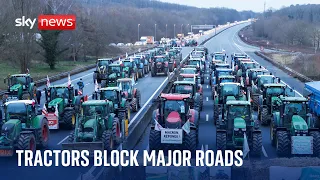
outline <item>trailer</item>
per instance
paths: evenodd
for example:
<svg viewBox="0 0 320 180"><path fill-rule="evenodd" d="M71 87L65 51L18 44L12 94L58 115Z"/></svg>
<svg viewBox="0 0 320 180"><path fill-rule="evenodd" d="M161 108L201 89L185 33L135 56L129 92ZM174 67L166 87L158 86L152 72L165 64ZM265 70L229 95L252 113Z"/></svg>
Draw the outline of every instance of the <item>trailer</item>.
<svg viewBox="0 0 320 180"><path fill-rule="evenodd" d="M309 82L305 83L304 93L303 91L304 96L308 98L309 102L308 101L308 106L310 111L313 115L315 119L315 125L316 127L320 127L320 120L319 122L320 114L320 81L315 81L313 82Z"/></svg>

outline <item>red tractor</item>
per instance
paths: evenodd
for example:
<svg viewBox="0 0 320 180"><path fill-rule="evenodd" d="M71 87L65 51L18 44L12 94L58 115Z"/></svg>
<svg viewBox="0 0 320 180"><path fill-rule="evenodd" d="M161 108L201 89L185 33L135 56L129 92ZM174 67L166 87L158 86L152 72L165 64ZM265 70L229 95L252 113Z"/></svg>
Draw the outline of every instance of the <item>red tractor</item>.
<svg viewBox="0 0 320 180"><path fill-rule="evenodd" d="M154 101L158 103L158 109L154 110L152 118L154 123L151 127L149 140L149 144L150 150L163 150L171 148L178 149L176 148L191 150L189 151L195 152L198 144L198 136L199 112L195 110L190 108L190 104L192 101L192 97L188 94L162 94Z"/></svg>

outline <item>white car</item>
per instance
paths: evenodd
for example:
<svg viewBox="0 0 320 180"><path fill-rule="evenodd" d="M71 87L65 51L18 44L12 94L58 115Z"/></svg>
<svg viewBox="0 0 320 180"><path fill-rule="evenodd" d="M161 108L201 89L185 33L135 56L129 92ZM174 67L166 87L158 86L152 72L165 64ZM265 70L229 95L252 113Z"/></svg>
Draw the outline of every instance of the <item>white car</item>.
<svg viewBox="0 0 320 180"><path fill-rule="evenodd" d="M109 46L116 46L116 44L114 43L110 43Z"/></svg>
<svg viewBox="0 0 320 180"><path fill-rule="evenodd" d="M136 41L134 45L137 46L142 46L143 44L143 42L139 41L137 41L137 43Z"/></svg>
<svg viewBox="0 0 320 180"><path fill-rule="evenodd" d="M117 46L124 46L124 43L118 43Z"/></svg>
<svg viewBox="0 0 320 180"><path fill-rule="evenodd" d="M125 46L133 46L133 44L131 43L126 43Z"/></svg>

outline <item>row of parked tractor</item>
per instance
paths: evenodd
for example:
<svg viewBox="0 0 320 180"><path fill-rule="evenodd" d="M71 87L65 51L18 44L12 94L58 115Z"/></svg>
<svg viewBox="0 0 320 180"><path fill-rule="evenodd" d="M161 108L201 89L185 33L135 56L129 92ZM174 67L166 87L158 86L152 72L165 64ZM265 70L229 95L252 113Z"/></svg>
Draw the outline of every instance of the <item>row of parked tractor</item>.
<svg viewBox="0 0 320 180"><path fill-rule="evenodd" d="M94 92L92 96L92 100L88 100L88 96L84 96L81 90L76 89L71 83L70 77L68 83L57 85L51 85L49 82L44 90L45 100L43 107L38 108L38 102L41 97L41 91L37 90L36 84L29 73L10 75L4 80L8 85L8 89L3 98L2 110L0 114L1 117L0 156L12 156L15 149L28 149L34 151L38 148L46 148L48 144L51 129L60 129L61 127L72 130L68 138L68 143L62 143L63 149L83 149L87 148L92 149L114 149L116 144L121 141L123 129L123 121L126 120L126 125L128 125L130 118L130 111L137 112L141 106L141 94L139 90L134 87L135 81L143 77L151 71L151 75L153 76L161 72L166 75L178 65L181 59L180 48L158 47L157 48L133 55L117 61L110 59L99 59L97 62L97 67L94 73L94 81L101 84Z"/></svg>
<svg viewBox="0 0 320 180"><path fill-rule="evenodd" d="M233 149L242 149L246 142L252 155L260 156L262 152L262 133L259 125L270 127L270 139L273 146L275 146L278 156L304 155L309 155L320 156L320 135L317 117L314 106L319 96L320 82L314 82L306 83L306 88L309 92L306 97L302 97L293 89L286 84L278 77L273 74L245 54L238 54L236 53L231 55L231 62L227 62L227 56L220 53L213 53L210 65L210 83L212 91L212 98L214 101L214 123L216 126L216 146L218 150Z"/></svg>

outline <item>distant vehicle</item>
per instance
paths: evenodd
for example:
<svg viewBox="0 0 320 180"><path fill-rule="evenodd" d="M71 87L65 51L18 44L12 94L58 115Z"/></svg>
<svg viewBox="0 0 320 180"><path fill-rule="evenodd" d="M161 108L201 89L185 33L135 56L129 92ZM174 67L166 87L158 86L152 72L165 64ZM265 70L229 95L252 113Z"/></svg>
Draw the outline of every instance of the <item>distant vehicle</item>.
<svg viewBox="0 0 320 180"><path fill-rule="evenodd" d="M117 46L124 46L124 43L118 43Z"/></svg>
<svg viewBox="0 0 320 180"><path fill-rule="evenodd" d="M154 44L155 41L154 36L142 36L140 39L140 41L145 42L147 44Z"/></svg>
<svg viewBox="0 0 320 180"><path fill-rule="evenodd" d="M116 44L114 43L110 43L109 46L116 46Z"/></svg>
<svg viewBox="0 0 320 180"><path fill-rule="evenodd" d="M131 43L126 43L125 46L133 46L133 44Z"/></svg>
<svg viewBox="0 0 320 180"><path fill-rule="evenodd" d="M199 30L199 34L202 35L203 35L203 30Z"/></svg>
<svg viewBox="0 0 320 180"><path fill-rule="evenodd" d="M142 46L143 44L143 42L139 41L137 41L137 43L136 41L134 45L137 46Z"/></svg>
<svg viewBox="0 0 320 180"><path fill-rule="evenodd" d="M183 39L184 38L184 34L177 34L177 38L179 39Z"/></svg>

